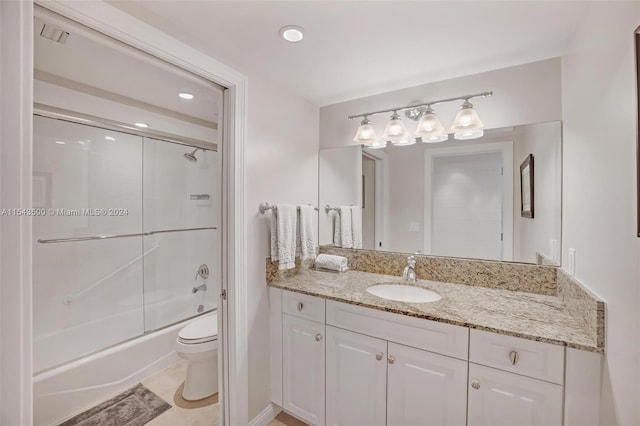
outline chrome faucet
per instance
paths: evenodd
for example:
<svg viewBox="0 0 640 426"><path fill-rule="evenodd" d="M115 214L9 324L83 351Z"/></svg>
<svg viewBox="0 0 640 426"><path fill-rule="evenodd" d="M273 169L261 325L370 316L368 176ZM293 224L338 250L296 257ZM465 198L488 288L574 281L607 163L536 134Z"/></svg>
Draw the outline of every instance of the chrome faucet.
<svg viewBox="0 0 640 426"><path fill-rule="evenodd" d="M204 279L206 279L209 277L209 269L207 265L205 264L201 264L203 265L200 265L197 271L195 277L196 282L199 276ZM199 286L194 286L192 289L192 293L196 293L199 291L206 291L207 287L205 283L204 283Z"/></svg>
<svg viewBox="0 0 640 426"><path fill-rule="evenodd" d="M404 269L402 275L403 279L409 282L416 282L416 276L415 267L416 263L415 258L414 256L409 256L407 259L407 265Z"/></svg>

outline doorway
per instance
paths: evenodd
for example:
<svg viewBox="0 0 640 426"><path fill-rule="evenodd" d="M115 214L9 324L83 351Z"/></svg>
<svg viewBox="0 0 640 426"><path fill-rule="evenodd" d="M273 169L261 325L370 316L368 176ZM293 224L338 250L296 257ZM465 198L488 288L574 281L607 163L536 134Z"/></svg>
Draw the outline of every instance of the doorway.
<svg viewBox="0 0 640 426"><path fill-rule="evenodd" d="M375 250L375 227L376 213L375 209L376 203L376 160L363 153L362 158L362 198L361 202L362 212L362 221L363 249L371 250Z"/></svg>

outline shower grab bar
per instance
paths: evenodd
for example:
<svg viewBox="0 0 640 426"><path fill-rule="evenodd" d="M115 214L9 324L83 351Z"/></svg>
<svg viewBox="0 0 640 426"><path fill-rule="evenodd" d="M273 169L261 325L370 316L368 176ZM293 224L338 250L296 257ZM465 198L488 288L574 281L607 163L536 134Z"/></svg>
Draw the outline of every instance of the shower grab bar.
<svg viewBox="0 0 640 426"><path fill-rule="evenodd" d="M146 256L154 251L160 247L156 245L145 252L141 255L126 263L119 268L106 275L89 286L77 292L69 294L63 298L64 304L69 305L75 300L81 297L85 294L90 292L104 282L108 280L130 266L142 259Z"/></svg>
<svg viewBox="0 0 640 426"><path fill-rule="evenodd" d="M37 239L38 243L46 244L68 242L73 242L97 240L121 238L144 236L148 236L163 233L204 230L216 230L216 227L199 227L195 228L176 229L154 231L143 233L122 234L112 235L103 235L83 237L76 237L53 239Z"/></svg>

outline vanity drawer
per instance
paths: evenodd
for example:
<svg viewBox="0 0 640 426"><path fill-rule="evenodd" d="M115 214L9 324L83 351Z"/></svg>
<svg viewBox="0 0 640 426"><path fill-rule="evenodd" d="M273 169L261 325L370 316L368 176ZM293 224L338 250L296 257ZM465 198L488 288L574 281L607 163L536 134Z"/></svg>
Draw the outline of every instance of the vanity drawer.
<svg viewBox="0 0 640 426"><path fill-rule="evenodd" d="M325 299L320 298L300 293L287 291L283 291L282 309L284 313L312 320L317 322L324 323L325 321Z"/></svg>
<svg viewBox="0 0 640 426"><path fill-rule="evenodd" d="M563 384L564 370L564 347L556 345L473 329L470 332L470 349L469 358L471 362L488 366L534 378L543 380L558 384Z"/></svg>
<svg viewBox="0 0 640 426"><path fill-rule="evenodd" d="M327 324L397 343L461 359L468 359L468 328L393 313L329 300L327 304Z"/></svg>

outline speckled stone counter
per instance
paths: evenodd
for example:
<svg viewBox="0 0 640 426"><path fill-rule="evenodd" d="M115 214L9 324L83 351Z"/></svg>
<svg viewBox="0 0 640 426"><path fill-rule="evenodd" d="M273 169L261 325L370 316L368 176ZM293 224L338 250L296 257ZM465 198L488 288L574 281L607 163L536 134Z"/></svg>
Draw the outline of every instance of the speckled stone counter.
<svg viewBox="0 0 640 426"><path fill-rule="evenodd" d="M414 284L434 291L442 296L441 300L429 303L408 303L391 301L371 295L365 289L371 285L383 283L407 284L400 277L352 270L343 274L317 271L302 267L283 275L273 274L268 277L268 285L272 287L317 296L327 299L400 314L534 340L596 352L604 352L604 341L601 334L591 326L587 327L572 313L576 308L569 310L561 298L556 296L462 284L456 284L425 280L419 280Z"/></svg>

